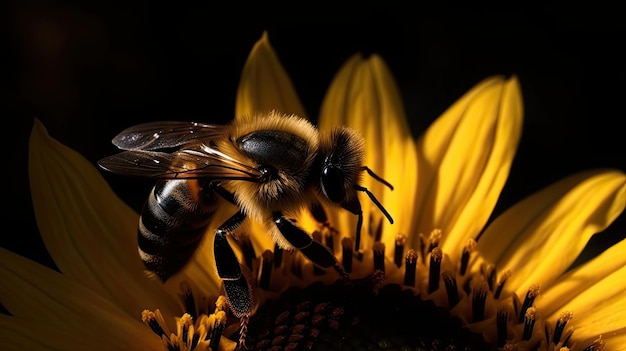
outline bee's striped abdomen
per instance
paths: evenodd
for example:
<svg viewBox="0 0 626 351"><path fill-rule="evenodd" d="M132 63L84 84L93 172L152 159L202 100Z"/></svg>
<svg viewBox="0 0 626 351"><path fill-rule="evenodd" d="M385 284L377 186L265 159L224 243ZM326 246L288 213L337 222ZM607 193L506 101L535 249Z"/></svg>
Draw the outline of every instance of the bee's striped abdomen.
<svg viewBox="0 0 626 351"><path fill-rule="evenodd" d="M161 280L165 281L181 269L189 261L202 239L212 215L216 209L217 201L215 193L209 187L203 187L198 180L159 180L152 190L141 214L138 232L138 250L146 269L156 274Z"/></svg>

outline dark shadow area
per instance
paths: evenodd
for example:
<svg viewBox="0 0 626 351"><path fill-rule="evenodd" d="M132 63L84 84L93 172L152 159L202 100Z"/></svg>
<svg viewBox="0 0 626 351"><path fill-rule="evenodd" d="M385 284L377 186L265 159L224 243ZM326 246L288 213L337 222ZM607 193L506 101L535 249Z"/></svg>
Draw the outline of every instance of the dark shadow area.
<svg viewBox="0 0 626 351"><path fill-rule="evenodd" d="M8 197L11 228L1 236L0 245L51 266L52 262L39 238L31 204L27 172L28 138L34 117L40 118L52 136L94 162L116 151L109 140L121 130L136 123L169 119L224 123L232 118L240 71L254 42L267 30L271 42L291 78L310 116L316 116L326 89L336 71L353 53L380 53L397 79L415 135L421 134L438 115L475 84L492 74L518 75L522 86L525 105L525 121L521 144L495 214L501 212L530 193L572 173L591 168L615 168L626 170L622 105L626 84L623 23L616 10L585 7L564 12L562 8L475 8L468 5L445 5L437 9L385 7L369 8L362 5L345 12L330 12L323 8L275 10L258 5L244 9L222 3L198 6L135 2L119 6L103 0L78 5L63 1L9 1L3 39L9 53L3 56L2 105L7 131L3 140L9 187L14 189ZM120 197L135 209L141 208L151 186L150 182L106 174L106 178ZM624 215L609 228L593 239L585 255L593 254L626 236Z"/></svg>

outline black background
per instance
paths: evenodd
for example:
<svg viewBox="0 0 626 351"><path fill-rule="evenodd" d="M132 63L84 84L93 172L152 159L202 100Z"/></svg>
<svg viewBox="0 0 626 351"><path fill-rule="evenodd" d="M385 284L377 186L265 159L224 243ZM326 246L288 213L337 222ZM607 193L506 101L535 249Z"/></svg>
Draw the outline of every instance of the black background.
<svg viewBox="0 0 626 351"><path fill-rule="evenodd" d="M316 116L326 88L341 64L354 53L378 53L386 60L397 81L416 136L420 134L447 107L479 81L493 74L518 75L525 102L525 119L522 140L496 214L532 192L577 171L599 167L626 168L623 100L626 87L623 20L620 10L602 5L523 7L480 7L443 3L437 8L425 8L418 4L407 6L351 4L311 7L298 3L297 8L220 2L176 5L172 2L160 4L144 1L115 4L108 1L77 2L9 1L3 36L8 53L1 56L3 72L2 85L4 174L4 226L0 245L45 263L51 263L38 237L28 188L27 167L28 138L34 117L41 119L51 135L94 162L116 151L109 140L124 128L139 122L168 119L226 122L233 117L235 93L241 69L253 44L267 29L270 41L290 76L310 116ZM150 187L150 182L106 175L107 179L121 197L138 210ZM624 214L610 227L592 240L590 254L626 236Z"/></svg>

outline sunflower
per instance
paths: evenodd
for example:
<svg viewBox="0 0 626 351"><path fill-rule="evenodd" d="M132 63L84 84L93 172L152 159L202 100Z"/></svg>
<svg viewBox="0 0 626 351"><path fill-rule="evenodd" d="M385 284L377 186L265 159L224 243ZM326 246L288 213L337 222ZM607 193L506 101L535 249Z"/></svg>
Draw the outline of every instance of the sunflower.
<svg viewBox="0 0 626 351"><path fill-rule="evenodd" d="M343 279L335 270L322 271L297 252L283 252L253 224L236 244L238 257L249 274L257 305L242 325L231 316L214 269L210 234L184 269L164 285L146 276L136 251L137 214L116 197L92 164L48 135L41 123L35 121L30 144L30 181L38 228L59 270L51 270L2 248L0 301L12 315L0 315L4 337L0 341L1 349L198 349L234 349L236 342L256 350L336 349L471 350L617 350L626 348L626 239L582 265L569 269L591 236L607 227L626 206L626 175L617 169L592 170L572 175L524 199L490 222L490 218L508 174L520 138L523 110L518 78L490 77L476 85L440 116L416 142L409 129L396 85L382 58L354 56L341 68L329 88L318 119L321 131L343 124L358 130L366 139L365 164L394 186L393 191L371 177L363 177L361 185L369 189L393 217L392 225L371 201L362 201L364 215L362 235L355 236L356 217L346 211L327 211L328 220L320 224L302 212L297 223L330 248L351 278ZM243 70L237 97L235 116L276 111L307 116L265 33L253 48Z"/></svg>

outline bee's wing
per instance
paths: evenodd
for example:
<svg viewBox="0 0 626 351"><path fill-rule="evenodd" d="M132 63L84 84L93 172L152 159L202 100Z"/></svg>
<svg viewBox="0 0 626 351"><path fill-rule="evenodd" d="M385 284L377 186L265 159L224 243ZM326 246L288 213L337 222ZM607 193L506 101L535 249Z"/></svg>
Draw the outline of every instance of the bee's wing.
<svg viewBox="0 0 626 351"><path fill-rule="evenodd" d="M115 146L123 150L157 150L178 147L182 145L204 139L211 139L222 136L227 132L227 126L214 124L206 124L194 122L170 121L157 121L136 125L128 128L119 133L112 141Z"/></svg>
<svg viewBox="0 0 626 351"><path fill-rule="evenodd" d="M147 150L129 150L101 159L98 163L100 167L113 173L132 176L168 179L183 179L200 178L220 180L241 180L258 181L262 176L261 172L253 167L203 143L189 144L185 149L171 153Z"/></svg>

